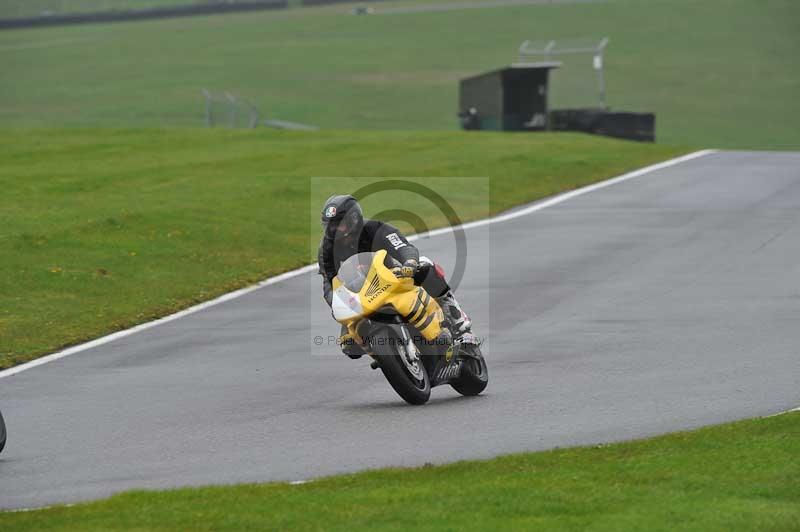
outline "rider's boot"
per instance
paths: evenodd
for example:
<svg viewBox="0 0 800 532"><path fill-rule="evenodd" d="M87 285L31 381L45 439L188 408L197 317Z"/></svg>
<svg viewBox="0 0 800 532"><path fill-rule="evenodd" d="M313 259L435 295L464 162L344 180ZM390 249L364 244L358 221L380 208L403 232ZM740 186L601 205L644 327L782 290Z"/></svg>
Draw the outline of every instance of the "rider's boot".
<svg viewBox="0 0 800 532"><path fill-rule="evenodd" d="M436 298L451 326L454 337L454 340L458 340L466 334L471 334L471 329L472 323L468 315L464 312L451 290L449 290L443 295Z"/></svg>
<svg viewBox="0 0 800 532"><path fill-rule="evenodd" d="M345 326L342 326L339 342L343 353L352 359L360 359L365 353L364 349L360 346L350 334Z"/></svg>

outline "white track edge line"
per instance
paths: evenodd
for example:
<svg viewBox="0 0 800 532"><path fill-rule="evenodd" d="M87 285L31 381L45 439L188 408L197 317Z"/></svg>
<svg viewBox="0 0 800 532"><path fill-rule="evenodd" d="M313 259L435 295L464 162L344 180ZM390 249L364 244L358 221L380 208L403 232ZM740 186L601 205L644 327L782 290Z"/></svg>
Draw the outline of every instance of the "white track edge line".
<svg viewBox="0 0 800 532"><path fill-rule="evenodd" d="M34 512L53 509L58 508L68 508L73 507L77 505L77 503L68 503L70 504L55 505L51 505L39 507L12 509L0 510L0 513L21 513Z"/></svg>
<svg viewBox="0 0 800 532"><path fill-rule="evenodd" d="M458 229L464 230L506 221L530 214L558 204L573 198L654 172L669 167L719 151L709 149L694 152L683 156L645 167L625 174L554 196L546 200L541 200L527 207L515 210L486 219L465 223L458 226L441 228L409 237L409 240L450 233Z"/></svg>
<svg viewBox="0 0 800 532"><path fill-rule="evenodd" d="M787 414L796 412L800 412L800 407L796 407L788 410L777 412L777 413L765 416L764 417L768 418L775 417Z"/></svg>
<svg viewBox="0 0 800 532"><path fill-rule="evenodd" d="M208 308L237 298L259 289L315 270L316 265L308 265L267 279L251 286L227 293L219 297L188 308L170 315L101 337L31 361L0 372L0 378L11 376L21 372L76 353L109 343L133 334L195 313Z"/></svg>
<svg viewBox="0 0 800 532"><path fill-rule="evenodd" d="M0 372L0 378L9 377L41 365L96 347L100 346L162 324L167 323L248 294L261 288L287 280L315 270L317 265L311 264L264 280L254 285L234 291L167 316L98 338L31 361ZM695 152L655 164L606 180L555 196L550 199L537 202L528 207L485 219L466 223L455 227L448 227L410 236L409 240L413 240L446 234L458 229L464 230L502 222L528 215L578 196L601 189L713 153L718 151L709 149Z"/></svg>

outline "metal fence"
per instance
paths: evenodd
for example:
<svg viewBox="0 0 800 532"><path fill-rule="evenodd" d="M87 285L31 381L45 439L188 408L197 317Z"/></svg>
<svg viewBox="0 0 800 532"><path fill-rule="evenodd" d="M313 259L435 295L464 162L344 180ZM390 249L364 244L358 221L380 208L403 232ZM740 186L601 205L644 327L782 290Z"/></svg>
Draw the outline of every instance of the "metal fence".
<svg viewBox="0 0 800 532"><path fill-rule="evenodd" d="M563 65L552 73L550 93L552 97L550 106L565 107L575 107L596 106L608 108L605 73L605 51L610 41L608 37L600 38L578 38L534 41L526 40L518 48L519 62L558 61Z"/></svg>
<svg viewBox="0 0 800 532"><path fill-rule="evenodd" d="M205 88L201 91L205 101L204 112L204 122L207 127L223 127L245 129L253 129L259 127L269 127L278 129L299 130L318 130L317 126L298 123L264 116L257 106L247 99L227 91L215 93Z"/></svg>

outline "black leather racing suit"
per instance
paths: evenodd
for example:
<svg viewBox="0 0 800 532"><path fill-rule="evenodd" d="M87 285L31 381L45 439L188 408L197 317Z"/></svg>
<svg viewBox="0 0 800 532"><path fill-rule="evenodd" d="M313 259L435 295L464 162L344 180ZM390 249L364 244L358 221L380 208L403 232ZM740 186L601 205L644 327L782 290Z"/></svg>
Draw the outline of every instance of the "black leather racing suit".
<svg viewBox="0 0 800 532"><path fill-rule="evenodd" d="M419 261L419 250L410 243L400 231L392 225L374 220L365 220L360 234L347 237L326 234L321 241L318 253L319 274L323 276L323 292L326 303L330 306L332 301L332 280L336 275L341 263L357 253L386 250L389 255L401 263L411 259ZM438 297L448 292L449 286L438 270L423 262L414 279L416 285L422 285L431 296Z"/></svg>

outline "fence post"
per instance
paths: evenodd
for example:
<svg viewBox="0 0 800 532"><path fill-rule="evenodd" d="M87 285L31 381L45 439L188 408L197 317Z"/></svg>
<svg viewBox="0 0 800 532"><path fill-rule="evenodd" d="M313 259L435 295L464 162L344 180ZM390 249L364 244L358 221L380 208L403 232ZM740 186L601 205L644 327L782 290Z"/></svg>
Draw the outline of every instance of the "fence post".
<svg viewBox="0 0 800 532"><path fill-rule="evenodd" d="M213 127L212 102L212 96L207 89L203 88L202 92L205 98L205 119L206 127Z"/></svg>

